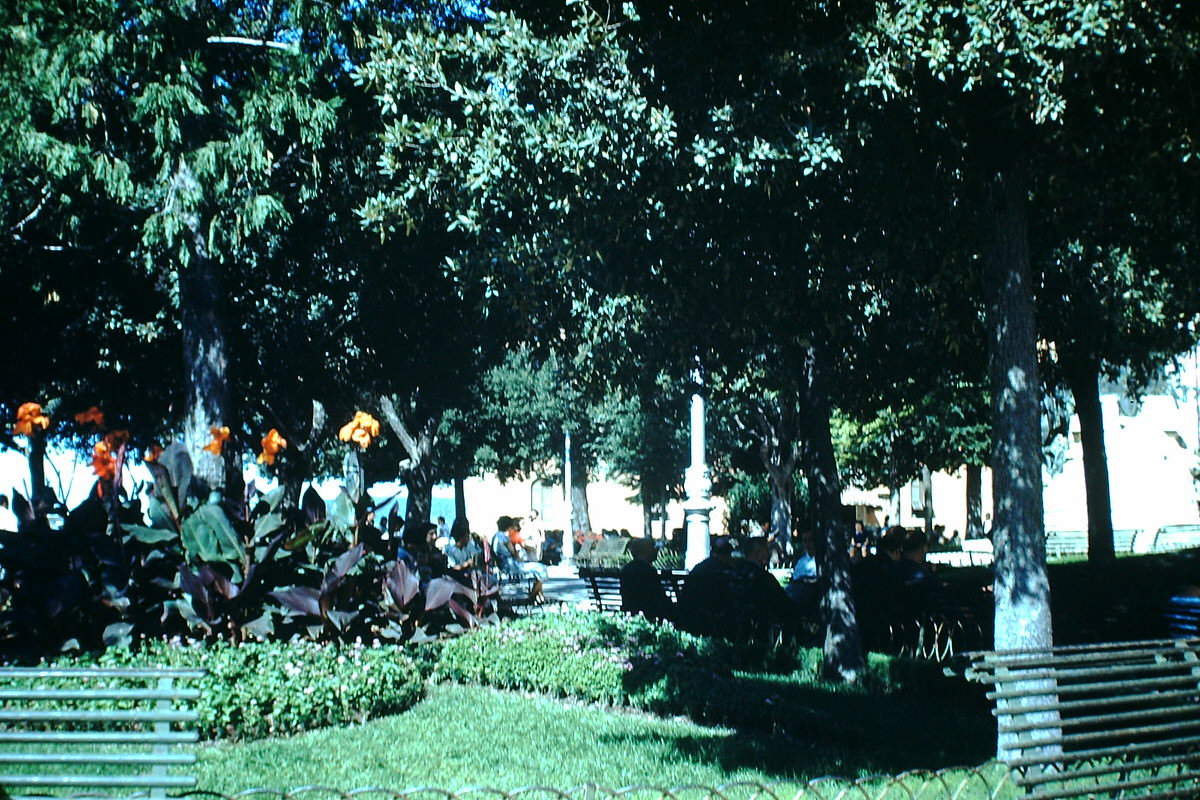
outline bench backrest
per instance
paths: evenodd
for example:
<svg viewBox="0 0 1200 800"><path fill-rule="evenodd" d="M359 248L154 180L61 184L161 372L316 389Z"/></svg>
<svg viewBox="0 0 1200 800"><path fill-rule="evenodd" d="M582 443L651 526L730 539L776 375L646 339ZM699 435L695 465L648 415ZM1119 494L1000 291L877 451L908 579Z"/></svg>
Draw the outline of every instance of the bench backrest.
<svg viewBox="0 0 1200 800"><path fill-rule="evenodd" d="M182 751L180 745L197 741L197 714L179 704L199 698L199 690L180 688L178 682L205 676L204 670L66 668L0 668L0 786L14 799L24 790L43 792L50 788L76 787L111 792L148 789L152 798L166 797L166 790L195 787L195 777L171 773L171 768L195 763L195 753Z"/></svg>
<svg viewBox="0 0 1200 800"><path fill-rule="evenodd" d="M1101 796L1127 789L1153 789L1157 796L1195 796L1200 790L1200 764L1195 755L1200 746L1200 639L1110 643L1032 651L982 652L969 654L968 677L992 686L987 696L995 702L1001 757L1015 772L1017 783L1025 787L1029 798Z"/></svg>
<svg viewBox="0 0 1200 800"><path fill-rule="evenodd" d="M622 602L620 586L620 574L618 570L581 568L578 575L587 585L592 602L597 610L618 612L622 610ZM673 603L678 601L679 590L686 575L684 571L666 570L658 573L666 597Z"/></svg>

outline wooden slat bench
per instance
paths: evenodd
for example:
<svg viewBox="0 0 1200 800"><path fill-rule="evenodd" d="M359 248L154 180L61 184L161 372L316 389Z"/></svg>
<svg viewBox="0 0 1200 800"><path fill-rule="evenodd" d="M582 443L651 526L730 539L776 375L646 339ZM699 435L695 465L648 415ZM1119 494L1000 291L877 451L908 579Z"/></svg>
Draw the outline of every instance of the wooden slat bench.
<svg viewBox="0 0 1200 800"><path fill-rule="evenodd" d="M1164 606L1163 617L1166 624L1168 634L1173 638L1193 638L1200 637L1200 597L1180 595L1169 598Z"/></svg>
<svg viewBox="0 0 1200 800"><path fill-rule="evenodd" d="M620 587L620 570L581 568L578 575L586 583L594 608L600 611L620 612L623 608ZM668 570L658 572L666 597L673 603L677 602L679 590L687 572Z"/></svg>
<svg viewBox="0 0 1200 800"><path fill-rule="evenodd" d="M1200 797L1200 639L1108 643L1025 651L979 652L967 654L967 677L992 686L988 695L996 704L1001 759L1014 770L1014 779L1032 800L1074 797Z"/></svg>
<svg viewBox="0 0 1200 800"><path fill-rule="evenodd" d="M626 550L631 539L608 537L585 543L575 557L574 564L580 568L603 569L611 569L618 568L631 559Z"/></svg>
<svg viewBox="0 0 1200 800"><path fill-rule="evenodd" d="M69 668L0 668L0 787L12 798L59 789L83 789L111 796L134 790L149 790L150 798L166 798L166 789L186 789L196 786L195 776L171 773L171 768L194 764L195 754L180 747L198 740L198 733L190 725L198 720L197 714L179 704L199 698L199 690L178 687L178 682L205 676L204 670Z"/></svg>

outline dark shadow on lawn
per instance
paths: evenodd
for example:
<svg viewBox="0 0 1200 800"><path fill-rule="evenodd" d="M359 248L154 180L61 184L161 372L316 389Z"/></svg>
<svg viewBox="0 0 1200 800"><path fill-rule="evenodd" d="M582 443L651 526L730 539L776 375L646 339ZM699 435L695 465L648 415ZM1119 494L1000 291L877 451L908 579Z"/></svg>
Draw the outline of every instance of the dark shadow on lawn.
<svg viewBox="0 0 1200 800"><path fill-rule="evenodd" d="M880 686L851 689L788 682L785 678L674 671L666 679L666 688L697 722L733 727L738 735L726 737L680 736L671 744L683 759L720 764L724 770L754 769L785 779L877 773L894 774L913 769L935 769L984 763L995 753L995 726L982 688L958 678L928 677L935 665L916 665L923 673L922 686L887 690Z"/></svg>

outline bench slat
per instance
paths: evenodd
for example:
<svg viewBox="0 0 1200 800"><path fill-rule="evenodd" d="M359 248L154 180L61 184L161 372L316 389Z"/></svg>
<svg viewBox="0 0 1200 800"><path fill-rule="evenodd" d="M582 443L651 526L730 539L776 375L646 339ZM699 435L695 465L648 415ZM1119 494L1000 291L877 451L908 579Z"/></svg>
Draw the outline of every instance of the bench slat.
<svg viewBox="0 0 1200 800"><path fill-rule="evenodd" d="M8 743L45 744L49 743L72 744L170 744L192 743L200 740L197 731L177 731L155 732L131 731L76 731L72 732L54 731L25 731L0 731L0 743Z"/></svg>
<svg viewBox="0 0 1200 800"><path fill-rule="evenodd" d="M196 763L196 755L189 753L162 753L146 752L124 753L18 753L0 752L0 763L9 764L101 764L124 765L135 764L158 765L187 765Z"/></svg>
<svg viewBox="0 0 1200 800"><path fill-rule="evenodd" d="M1107 793L1123 792L1129 789L1143 788L1195 781L1200 778L1200 772L1190 771L1171 775L1106 783L1089 784L1084 787L1066 787L1050 791L1039 791L1026 795L1026 800L1060 800L1064 798L1075 797L1085 794L1090 797L1102 796ZM1175 792L1169 792L1158 795L1137 795L1143 800L1147 797L1180 797L1189 796ZM1135 770L1137 765L1131 765Z"/></svg>
<svg viewBox="0 0 1200 800"><path fill-rule="evenodd" d="M174 668L155 669L151 668L93 668L87 667L69 668L0 667L0 678L10 677L17 678L67 678L76 679L99 678L128 678L132 679L185 678L202 678L208 674L205 670Z"/></svg>
<svg viewBox="0 0 1200 800"><path fill-rule="evenodd" d="M1170 738L1155 742L1132 744L1125 744L1115 747L1096 748L1066 752L1054 756L1055 763L1061 764L1107 758L1116 758L1127 755L1137 756L1143 753L1167 752L1181 749L1196 750L1200 745L1200 735ZM1008 761L1009 766L1016 768L1045 764L1047 760L1046 756L1014 758Z"/></svg>
<svg viewBox="0 0 1200 800"><path fill-rule="evenodd" d="M25 701L110 700L119 701L197 700L200 696L199 690L191 689L164 690L147 688L145 689L97 689L93 690L55 689L0 689L0 701Z"/></svg>
<svg viewBox="0 0 1200 800"><path fill-rule="evenodd" d="M188 788L196 785L195 777L188 776L136 776L114 775L3 775L3 785L17 787L121 787Z"/></svg>
<svg viewBox="0 0 1200 800"><path fill-rule="evenodd" d="M1060 695L1134 689L1161 689L1182 686L1197 686L1197 677L1190 675L1178 675L1133 681L1129 680L1066 685L1058 685L1054 693ZM1027 691L1009 689L988 691L986 697L991 700L1018 698L1029 696Z"/></svg>
<svg viewBox="0 0 1200 800"><path fill-rule="evenodd" d="M1081 769L1072 769L1069 774L1051 769L1043 773L1027 776L1023 780L1024 786L1034 786L1063 781L1068 778L1072 780L1083 778L1098 778L1115 773L1153 769L1170 766L1178 766L1180 762L1179 754L1174 755L1133 761L1128 763L1114 762Z"/></svg>
<svg viewBox="0 0 1200 800"><path fill-rule="evenodd" d="M1200 721L1181 722L1177 721L1158 725L1150 725L1118 731L1101 731L1072 734L1069 739L1060 735L1056 737L1031 737L1018 743L1022 749L1039 749L1048 747L1059 746L1068 742L1095 742L1110 738L1116 733L1126 737L1134 735L1141 736L1176 733L1188 730L1200 730Z"/></svg>
<svg viewBox="0 0 1200 800"><path fill-rule="evenodd" d="M1148 704L1153 703L1155 707L1125 712L1112 712L1108 714L1073 714L1052 720L1044 720L1040 723L1029 723L1026 727L1002 723L1000 728L1006 732L1064 726L1078 726L1093 723L1109 723L1127 720L1151 718L1155 716L1171 716L1182 713L1200 713L1200 706L1188 707L1161 705L1174 700L1196 700L1197 690L1186 691L1165 692L1150 696L1125 695L1118 698L1097 698L1090 700L1015 706L999 709L994 713L999 717L1022 717L1032 714L1052 712L1076 712L1122 706L1134 703Z"/></svg>
<svg viewBox="0 0 1200 800"><path fill-rule="evenodd" d="M126 723L133 722L193 722L199 720L199 715L192 711L156 710L109 710L97 711L84 709L67 711L31 709L18 711L10 710L0 710L0 722L77 722L81 723L114 722Z"/></svg>

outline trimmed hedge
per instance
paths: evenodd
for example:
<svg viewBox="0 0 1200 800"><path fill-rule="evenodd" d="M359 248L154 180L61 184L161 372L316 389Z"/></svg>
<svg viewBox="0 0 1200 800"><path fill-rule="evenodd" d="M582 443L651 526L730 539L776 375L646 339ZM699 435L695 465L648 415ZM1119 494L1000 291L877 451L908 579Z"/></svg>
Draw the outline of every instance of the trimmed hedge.
<svg viewBox="0 0 1200 800"><path fill-rule="evenodd" d="M241 644L146 640L137 651L112 648L100 655L57 661L62 664L128 667L200 668L208 670L208 676L188 684L200 689L201 696L194 706L200 717L198 728L203 739L249 740L297 733L319 727L354 723L407 710L424 696L425 676L406 648L392 645L332 645L309 642L245 642Z"/></svg>

